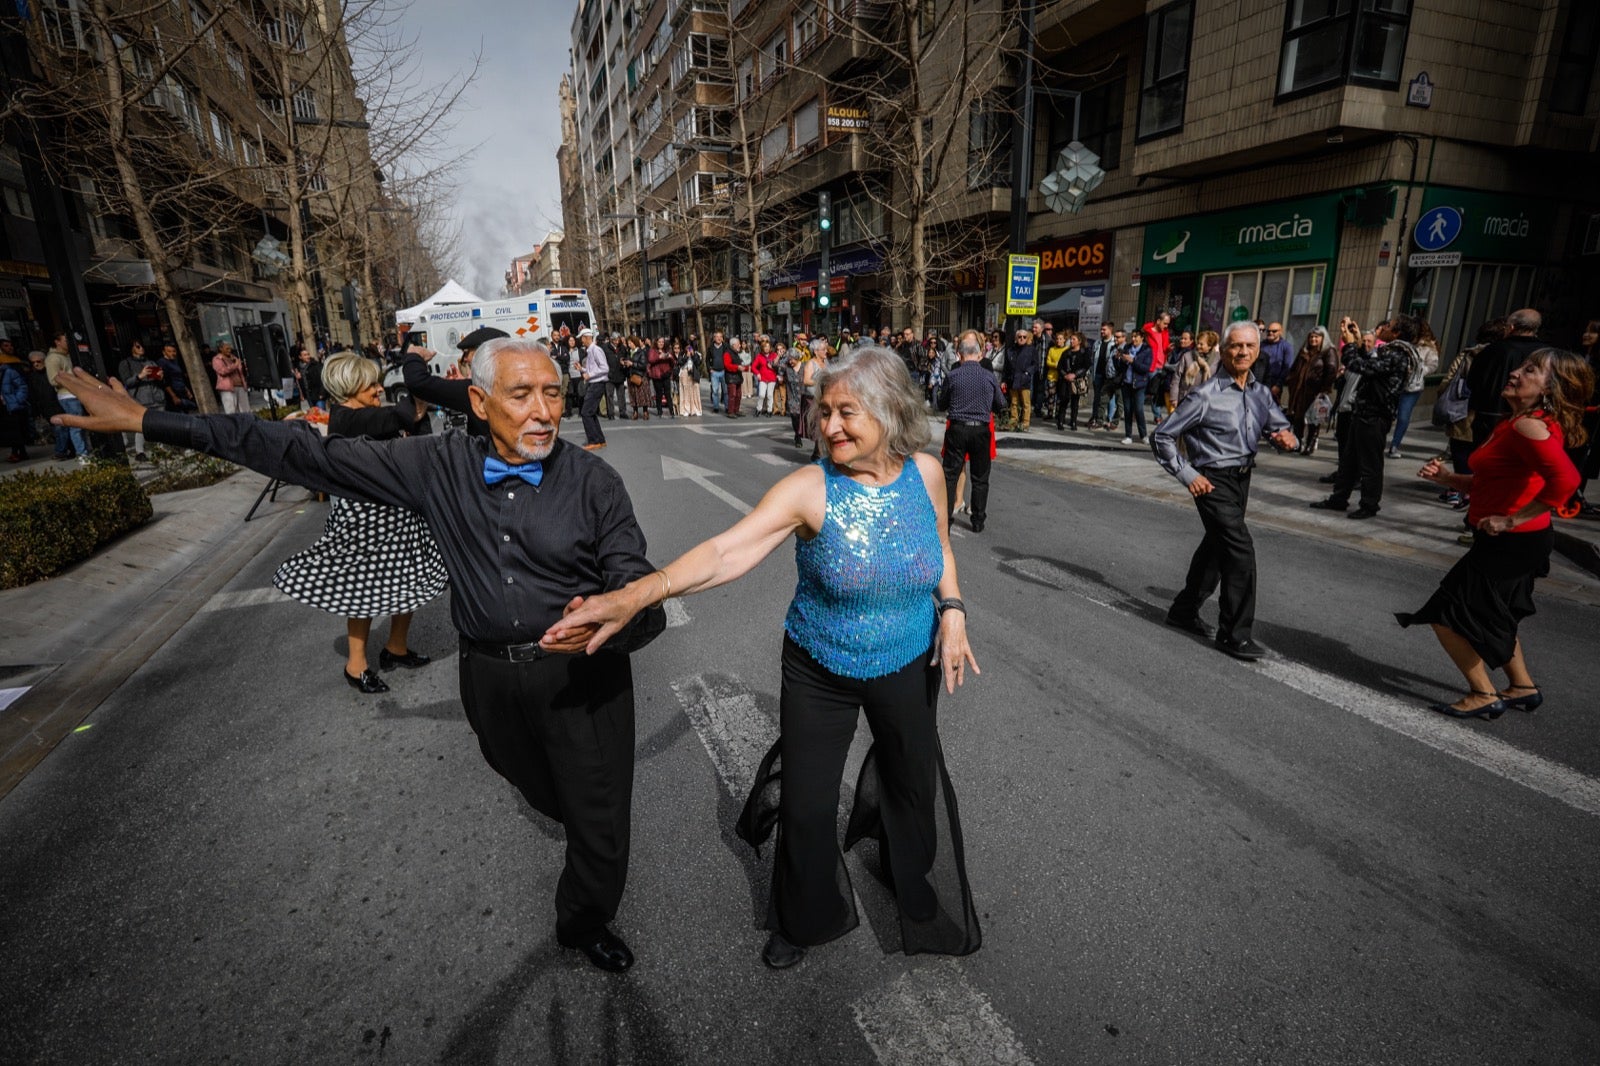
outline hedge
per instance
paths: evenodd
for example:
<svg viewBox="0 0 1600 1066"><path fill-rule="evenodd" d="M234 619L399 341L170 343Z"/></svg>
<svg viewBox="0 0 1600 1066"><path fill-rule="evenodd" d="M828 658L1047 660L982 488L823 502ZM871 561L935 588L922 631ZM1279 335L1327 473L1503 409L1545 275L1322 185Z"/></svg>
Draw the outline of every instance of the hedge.
<svg viewBox="0 0 1600 1066"><path fill-rule="evenodd" d="M126 465L98 463L66 473L21 473L0 482L0 588L14 588L46 578L86 558L104 544L150 520L153 510L149 499Z"/></svg>

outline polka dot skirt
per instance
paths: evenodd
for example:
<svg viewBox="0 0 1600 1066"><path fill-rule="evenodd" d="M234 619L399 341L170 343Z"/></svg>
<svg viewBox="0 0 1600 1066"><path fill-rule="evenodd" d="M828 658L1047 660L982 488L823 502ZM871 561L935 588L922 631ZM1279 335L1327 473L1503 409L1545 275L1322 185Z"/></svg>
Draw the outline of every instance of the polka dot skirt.
<svg viewBox="0 0 1600 1066"><path fill-rule="evenodd" d="M323 535L315 543L281 563L273 579L274 586L294 600L343 617L369 618L413 611L435 598L447 587L448 578L440 553L425 522L413 512L403 509L333 497Z"/></svg>

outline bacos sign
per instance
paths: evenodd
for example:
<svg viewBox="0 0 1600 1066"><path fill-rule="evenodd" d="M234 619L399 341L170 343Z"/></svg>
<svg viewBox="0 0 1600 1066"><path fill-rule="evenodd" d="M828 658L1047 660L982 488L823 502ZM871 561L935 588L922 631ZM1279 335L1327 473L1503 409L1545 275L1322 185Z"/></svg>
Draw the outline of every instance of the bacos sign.
<svg viewBox="0 0 1600 1066"><path fill-rule="evenodd" d="M1029 247L1027 252L1040 258L1040 284L1049 286L1080 282L1107 280L1110 276L1114 235L1110 232L1100 231L1067 238L1062 238L1038 243Z"/></svg>

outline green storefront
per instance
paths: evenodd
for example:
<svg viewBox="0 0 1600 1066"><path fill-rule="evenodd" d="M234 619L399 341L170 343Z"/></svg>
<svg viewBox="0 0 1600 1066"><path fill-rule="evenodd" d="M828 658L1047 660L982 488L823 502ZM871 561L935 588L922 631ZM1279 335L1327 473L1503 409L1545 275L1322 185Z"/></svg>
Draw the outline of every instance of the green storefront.
<svg viewBox="0 0 1600 1066"><path fill-rule="evenodd" d="M1229 321L1258 318L1284 323L1288 335L1298 343L1312 326L1325 321L1337 248L1343 193L1332 193L1314 197L1254 205L1246 208L1163 221L1145 227L1141 285L1140 321L1148 321L1161 309L1172 311L1175 329L1220 330Z"/></svg>
<svg viewBox="0 0 1600 1066"><path fill-rule="evenodd" d="M1557 208L1553 202L1534 198L1432 186L1425 190L1412 234L1406 235L1409 252L1425 251L1460 260L1445 266L1409 267L1407 309L1426 318L1441 342L1441 351L1454 352L1472 343L1480 323L1535 303L1537 275L1559 250L1555 248ZM1437 237L1424 245L1436 208L1452 208L1460 222L1455 237L1441 244Z"/></svg>

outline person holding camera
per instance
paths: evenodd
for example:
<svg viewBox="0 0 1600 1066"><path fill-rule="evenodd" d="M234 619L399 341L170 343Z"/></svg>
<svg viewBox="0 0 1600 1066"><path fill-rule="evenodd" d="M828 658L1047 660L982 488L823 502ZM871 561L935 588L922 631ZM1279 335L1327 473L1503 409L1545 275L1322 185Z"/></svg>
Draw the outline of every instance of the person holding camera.
<svg viewBox="0 0 1600 1066"><path fill-rule="evenodd" d="M163 372L157 361L148 355L143 344L136 340L130 347L128 355L119 364L118 375L129 395L148 409L165 409L167 398ZM145 461L145 439L141 431L124 435L124 444L133 449L135 461Z"/></svg>
<svg viewBox="0 0 1600 1066"><path fill-rule="evenodd" d="M1340 400L1340 421L1349 420L1341 443L1339 465L1329 497L1309 504L1314 509L1346 512L1350 497L1359 484L1360 504L1348 517L1352 519L1369 519L1378 514L1383 493L1383 469L1385 447L1402 392L1419 358L1413 345L1417 337L1417 324L1409 315L1397 315L1377 327L1375 334L1382 344L1369 347L1358 324L1349 315L1340 319L1345 374L1358 376L1352 386L1347 379L1346 388L1353 390L1346 410L1344 396Z"/></svg>

